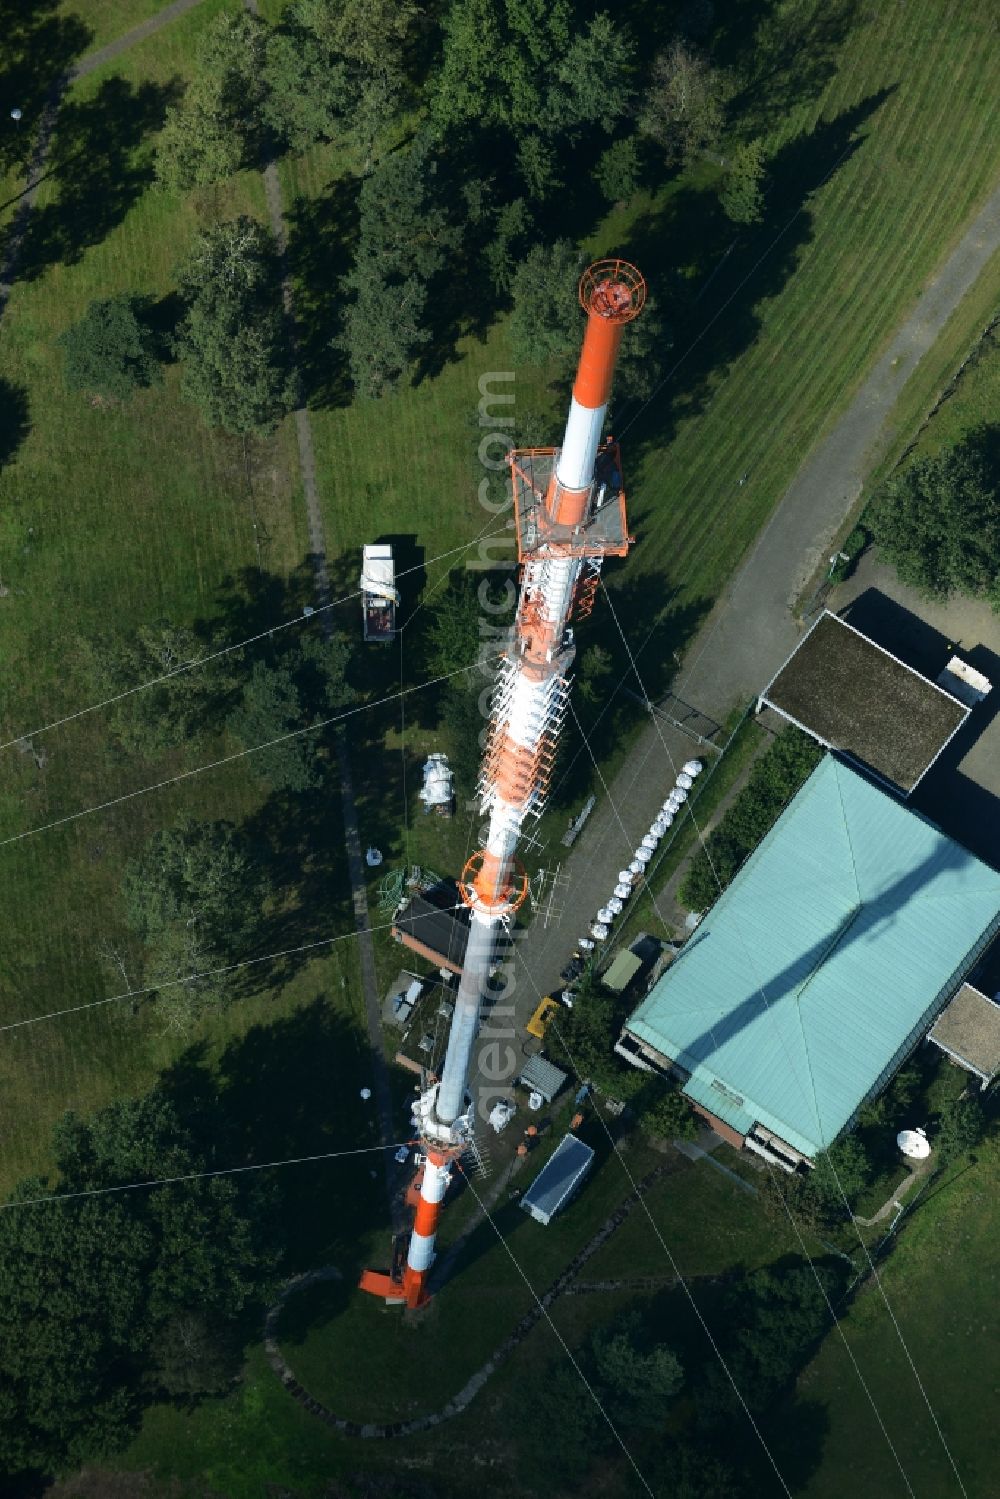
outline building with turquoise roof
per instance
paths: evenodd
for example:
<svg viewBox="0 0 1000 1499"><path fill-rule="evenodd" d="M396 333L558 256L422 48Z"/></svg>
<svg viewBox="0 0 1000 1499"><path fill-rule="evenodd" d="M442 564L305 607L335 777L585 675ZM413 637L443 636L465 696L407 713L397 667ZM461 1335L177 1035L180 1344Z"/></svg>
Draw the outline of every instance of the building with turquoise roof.
<svg viewBox="0 0 1000 1499"><path fill-rule="evenodd" d="M789 1168L814 1157L850 1125L860 1107L884 1087L963 981L1000 927L1000 876L925 819L831 755L824 758L626 1024L617 1049L636 1065L679 1077L692 1104L725 1138Z"/></svg>

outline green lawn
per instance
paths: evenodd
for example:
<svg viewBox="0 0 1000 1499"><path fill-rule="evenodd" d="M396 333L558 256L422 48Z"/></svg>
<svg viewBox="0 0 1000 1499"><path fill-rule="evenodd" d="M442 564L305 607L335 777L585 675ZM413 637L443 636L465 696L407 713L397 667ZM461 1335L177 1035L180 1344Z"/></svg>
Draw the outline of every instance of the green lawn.
<svg viewBox="0 0 1000 1499"><path fill-rule="evenodd" d="M1000 1387L995 1352L1000 1326L996 1257L996 1205L1000 1174L1000 1149L995 1139L978 1150L976 1165L952 1167L943 1184L935 1186L907 1221L895 1251L879 1272L883 1289L929 1401L957 1465L969 1499L987 1499L997 1491L990 1433ZM946 1495L960 1490L878 1288L868 1285L843 1323L846 1336L917 1494ZM845 1493L891 1495L905 1492L893 1460L839 1339L831 1336L799 1382L799 1393L823 1406L828 1424L822 1451L822 1466L802 1492L802 1499L841 1499Z"/></svg>
<svg viewBox="0 0 1000 1499"><path fill-rule="evenodd" d="M0 575L7 591L0 602L0 723L5 741L91 700L77 641L166 616L185 621L215 613L224 581L257 563L242 444L207 430L178 392L175 368L161 388L141 393L128 405L102 409L66 389L55 337L95 298L128 289L163 297L196 229L223 213L263 211L260 179L247 174L222 191L180 199L145 186L150 136L138 137L136 91L183 71L194 35L218 7L207 3L72 92L64 127L82 147L102 147L93 169L110 193L92 229L79 209L74 177L46 181L34 217L39 274L16 285L0 330L0 359L6 378L30 393L30 431L0 479ZM7 935L0 972L3 1018L22 1018L121 991L122 977L99 956L103 942L121 937L119 885L122 862L149 834L181 813L240 818L259 807L263 793L245 765L236 765L1 849L0 867L7 890ZM6 1143L0 1185L45 1162L49 1122L67 1106L86 1108L147 1086L176 1049L148 1012L124 1023L113 1006L4 1035L0 1047L0 1126ZM42 772L14 747L1 752L0 836L9 836L215 757L224 747L211 739L166 757L122 757L108 742L103 714L93 714L36 739L49 758ZM290 424L254 452L256 506L271 542L263 561L282 576L299 566L308 547ZM214 1045L270 1014L347 978L354 1005L355 955L349 941L297 977L285 993L244 1003L205 1032ZM338 909L314 912L315 937L348 930ZM44 250L54 235L67 235L69 263L45 264ZM339 835L328 843L336 863Z"/></svg>
<svg viewBox="0 0 1000 1499"><path fill-rule="evenodd" d="M801 130L817 145L812 175L802 174L803 212L772 250L779 224L770 224L731 258L731 266L699 305L699 315L712 316L734 282L749 274L747 284L640 420L627 442L633 454L639 438L642 462L631 478L639 544L627 566L659 576L687 599L712 598L786 487L802 457L847 401L865 371L998 175L1000 146L988 120L998 77L989 0L960 7L931 0L906 9L866 8L858 11L833 77L816 104L798 109L770 144L780 150ZM822 187L812 190L847 145L853 126L857 145Z"/></svg>
<svg viewBox="0 0 1000 1499"><path fill-rule="evenodd" d="M77 19L85 25L90 33L90 38L86 45L86 51L92 51L113 41L131 29L166 8L168 0L61 0L57 12L64 17Z"/></svg>

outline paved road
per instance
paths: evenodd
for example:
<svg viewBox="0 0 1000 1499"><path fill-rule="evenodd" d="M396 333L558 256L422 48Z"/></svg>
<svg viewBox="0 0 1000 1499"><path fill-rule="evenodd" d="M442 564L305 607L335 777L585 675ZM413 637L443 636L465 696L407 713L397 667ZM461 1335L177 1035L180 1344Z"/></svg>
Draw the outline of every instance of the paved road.
<svg viewBox="0 0 1000 1499"><path fill-rule="evenodd" d="M892 434L891 415L903 386L1000 244L1000 186L990 196L922 294L832 431L807 457L729 589L688 650L675 689L681 697L716 720L723 720L736 702L754 697L786 658L801 634L790 609L859 495L865 478L884 452ZM564 883L557 900L565 912L559 925L546 929L536 921L518 945L516 1009L522 1024L537 996L559 987L558 974L576 941L613 888L618 869L627 863L636 840L647 828L683 760L699 751L679 731L655 720L642 733L561 869ZM604 596L596 607L609 607Z"/></svg>
<svg viewBox="0 0 1000 1499"><path fill-rule="evenodd" d="M835 535L861 493L864 480L885 453L893 433L891 414L905 383L1000 245L1000 186L990 196L922 294L832 431L807 457L714 614L687 655L676 691L712 716L722 717L738 697L757 693L795 645L799 633L790 608L830 548Z"/></svg>

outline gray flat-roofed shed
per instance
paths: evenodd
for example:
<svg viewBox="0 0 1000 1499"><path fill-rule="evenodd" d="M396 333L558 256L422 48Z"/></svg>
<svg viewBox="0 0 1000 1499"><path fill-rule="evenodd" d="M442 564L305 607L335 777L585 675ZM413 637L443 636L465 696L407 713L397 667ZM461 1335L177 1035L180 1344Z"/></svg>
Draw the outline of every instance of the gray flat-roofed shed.
<svg viewBox="0 0 1000 1499"><path fill-rule="evenodd" d="M833 613L824 611L760 696L757 707L768 706L823 744L873 771L879 779L909 795L969 715L970 708Z"/></svg>
<svg viewBox="0 0 1000 1499"><path fill-rule="evenodd" d="M547 1225L553 1216L566 1204L577 1189L592 1164L594 1151L571 1133L566 1135L521 1199L521 1206L537 1221Z"/></svg>
<svg viewBox="0 0 1000 1499"><path fill-rule="evenodd" d="M528 1088L540 1093L547 1103L551 1103L567 1081L568 1074L557 1067L540 1054L534 1054L526 1060L517 1081Z"/></svg>
<svg viewBox="0 0 1000 1499"><path fill-rule="evenodd" d="M958 991L938 1018L928 1035L929 1039L961 1066L978 1077L984 1089L1000 1071L1000 1006L967 982Z"/></svg>

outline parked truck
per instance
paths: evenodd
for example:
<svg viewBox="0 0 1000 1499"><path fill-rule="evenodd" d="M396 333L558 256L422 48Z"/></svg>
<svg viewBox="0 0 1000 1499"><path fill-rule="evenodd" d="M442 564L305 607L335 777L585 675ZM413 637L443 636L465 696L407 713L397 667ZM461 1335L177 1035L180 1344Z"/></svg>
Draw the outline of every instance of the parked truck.
<svg viewBox="0 0 1000 1499"><path fill-rule="evenodd" d="M368 642L387 643L394 638L396 631L396 610L398 598L394 575L394 565L391 544L381 543L366 545L363 549L363 565L361 585L364 631L364 640Z"/></svg>

